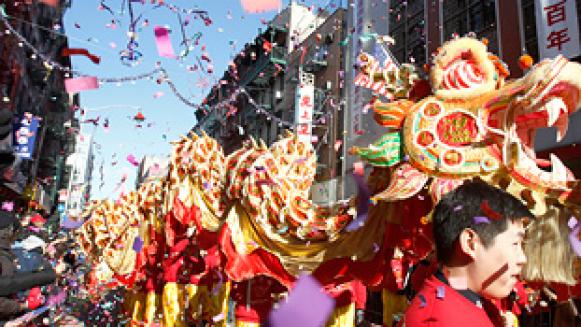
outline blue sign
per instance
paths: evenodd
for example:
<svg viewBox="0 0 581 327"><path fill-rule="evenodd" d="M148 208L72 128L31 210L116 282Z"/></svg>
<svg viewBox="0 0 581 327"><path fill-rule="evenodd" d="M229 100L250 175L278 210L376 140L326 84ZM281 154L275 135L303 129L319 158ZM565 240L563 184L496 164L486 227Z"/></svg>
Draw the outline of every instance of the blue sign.
<svg viewBox="0 0 581 327"><path fill-rule="evenodd" d="M34 148L38 129L39 125L39 118L34 116L29 113L25 113L14 126L14 141L15 153L19 158L30 160L34 152Z"/></svg>
<svg viewBox="0 0 581 327"><path fill-rule="evenodd" d="M63 203L59 203L57 206L57 211L60 213L64 212L65 208L65 207Z"/></svg>

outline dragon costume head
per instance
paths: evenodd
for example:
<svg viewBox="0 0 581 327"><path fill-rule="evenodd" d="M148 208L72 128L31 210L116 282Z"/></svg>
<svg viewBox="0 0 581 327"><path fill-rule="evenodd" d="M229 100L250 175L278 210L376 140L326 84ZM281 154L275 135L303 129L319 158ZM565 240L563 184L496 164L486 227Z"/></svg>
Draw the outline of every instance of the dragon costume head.
<svg viewBox="0 0 581 327"><path fill-rule="evenodd" d="M409 101L409 93L398 100L388 103L374 102L375 121L388 128L388 132L367 148L352 148L351 152L358 155L371 164L380 167L393 167L388 188L375 196L377 200L395 201L412 197L429 183L429 191L435 203L445 194L469 178L479 177L506 190L523 201L537 216L557 221L561 226L564 221L562 211L577 212L580 204L572 199L573 185L579 184L569 169L555 156L551 154L550 161L537 159L534 149L535 134L539 128L557 127L557 142L566 134L569 118L581 105L581 66L560 56L552 60L546 59L533 66L524 77L508 81L509 72L505 65L495 56L487 52L486 45L477 39L465 37L454 39L444 44L434 56L429 76L433 94L418 101ZM541 273L533 279L564 280L550 273ZM571 276L564 281L573 281ZM366 59L373 63L373 58Z"/></svg>

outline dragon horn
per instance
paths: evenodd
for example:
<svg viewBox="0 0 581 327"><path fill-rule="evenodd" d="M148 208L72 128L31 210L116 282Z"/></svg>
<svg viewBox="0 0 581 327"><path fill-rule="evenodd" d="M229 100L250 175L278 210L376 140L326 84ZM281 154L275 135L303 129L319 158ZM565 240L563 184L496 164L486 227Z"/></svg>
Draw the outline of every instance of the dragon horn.
<svg viewBox="0 0 581 327"><path fill-rule="evenodd" d="M253 148L257 148L257 145L256 141L253 136L250 136L249 138L251 145Z"/></svg>
<svg viewBox="0 0 581 327"><path fill-rule="evenodd" d="M263 139L260 139L259 142L260 148L263 150L267 150L268 148L268 147L265 143Z"/></svg>

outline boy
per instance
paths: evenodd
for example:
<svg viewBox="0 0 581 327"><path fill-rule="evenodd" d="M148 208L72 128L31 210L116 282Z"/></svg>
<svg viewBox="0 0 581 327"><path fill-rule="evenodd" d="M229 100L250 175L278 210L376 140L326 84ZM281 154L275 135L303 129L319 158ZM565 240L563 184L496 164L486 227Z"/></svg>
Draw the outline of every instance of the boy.
<svg viewBox="0 0 581 327"><path fill-rule="evenodd" d="M438 271L424 282L422 287L413 300L405 315L404 326L408 327L425 326L472 326L512 326L502 318L499 312L489 300L507 297L516 284L519 274L526 260L522 247L525 231L523 223L534 216L519 200L507 193L478 180L466 182L455 190L445 195L435 208L433 214L433 231L438 261L440 265Z"/></svg>

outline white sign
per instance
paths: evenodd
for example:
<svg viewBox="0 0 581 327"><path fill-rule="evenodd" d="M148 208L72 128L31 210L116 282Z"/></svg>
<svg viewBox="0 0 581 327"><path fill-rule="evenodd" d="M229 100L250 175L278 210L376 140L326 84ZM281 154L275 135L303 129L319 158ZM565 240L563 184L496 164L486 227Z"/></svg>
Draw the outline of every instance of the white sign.
<svg viewBox="0 0 581 327"><path fill-rule="evenodd" d="M536 9L537 29L539 52L540 59L549 58L553 58L560 54L568 58L572 58L577 56L581 53L580 44L577 14L575 0L535 0Z"/></svg>
<svg viewBox="0 0 581 327"><path fill-rule="evenodd" d="M314 75L308 73L300 72L300 81L297 87L297 94L295 114L295 118L296 132L299 139L307 143L311 143L312 131L312 121L314 106Z"/></svg>

